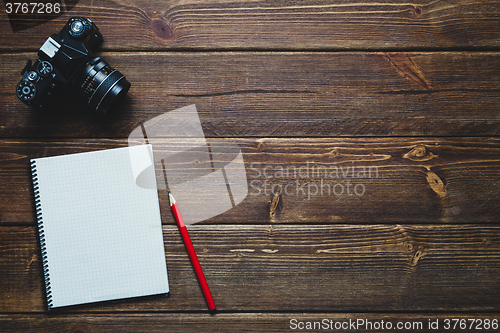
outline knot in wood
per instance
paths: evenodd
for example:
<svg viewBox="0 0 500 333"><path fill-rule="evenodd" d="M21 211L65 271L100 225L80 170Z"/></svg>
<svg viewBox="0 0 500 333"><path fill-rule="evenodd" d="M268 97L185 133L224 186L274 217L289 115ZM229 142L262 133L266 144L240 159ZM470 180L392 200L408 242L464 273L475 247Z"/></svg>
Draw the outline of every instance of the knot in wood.
<svg viewBox="0 0 500 333"><path fill-rule="evenodd" d="M411 266L416 266L418 262L422 257L423 256L423 252L419 250L417 250L414 254L411 260Z"/></svg>
<svg viewBox="0 0 500 333"><path fill-rule="evenodd" d="M281 211L283 203L282 197L282 193L280 189L276 189L270 202L269 203L269 213L270 217L275 217L276 213Z"/></svg>
<svg viewBox="0 0 500 333"><path fill-rule="evenodd" d="M169 23L168 23L162 18L157 17L159 18L154 18L151 22L151 29L155 35L162 39L166 40L170 40L173 39L174 35L173 30Z"/></svg>
<svg viewBox="0 0 500 333"><path fill-rule="evenodd" d="M328 154L330 158L334 158L339 156L340 154L338 150L336 149L333 150Z"/></svg>
<svg viewBox="0 0 500 333"><path fill-rule="evenodd" d="M437 156L427 149L425 145L421 144L420 144L416 146L411 150L411 151L403 155L403 157L412 161L428 161L433 159L437 157Z"/></svg>
<svg viewBox="0 0 500 333"><path fill-rule="evenodd" d="M421 145L419 145L414 149L415 153L415 156L421 158L426 155L426 150L425 146Z"/></svg>
<svg viewBox="0 0 500 333"><path fill-rule="evenodd" d="M427 173L427 180L432 190L441 197L444 197L446 193L446 188L444 183L438 175L433 172L429 170Z"/></svg>

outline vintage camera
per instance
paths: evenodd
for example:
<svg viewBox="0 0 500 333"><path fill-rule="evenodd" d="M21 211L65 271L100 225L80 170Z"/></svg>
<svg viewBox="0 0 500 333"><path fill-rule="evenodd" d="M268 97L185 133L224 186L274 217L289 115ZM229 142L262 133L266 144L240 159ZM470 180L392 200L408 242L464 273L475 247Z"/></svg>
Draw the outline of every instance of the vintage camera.
<svg viewBox="0 0 500 333"><path fill-rule="evenodd" d="M81 17L72 17L59 33L51 35L38 51L39 58L33 65L30 59L21 73L23 77L17 86L16 91L18 98L26 104L41 107L48 106L62 86L69 85L87 102L89 107L97 112L105 114L115 106L129 90L130 84L122 73L112 68L103 60L99 57L95 57L92 52L103 40L98 28L90 19Z"/></svg>

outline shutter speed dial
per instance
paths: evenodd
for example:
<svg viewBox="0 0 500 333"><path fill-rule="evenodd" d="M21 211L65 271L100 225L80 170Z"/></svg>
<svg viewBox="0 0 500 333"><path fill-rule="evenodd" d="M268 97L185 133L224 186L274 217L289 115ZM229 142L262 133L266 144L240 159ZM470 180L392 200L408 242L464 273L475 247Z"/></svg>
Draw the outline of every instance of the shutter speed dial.
<svg viewBox="0 0 500 333"><path fill-rule="evenodd" d="M31 82L26 80L22 80L18 85L16 90L18 98L22 100L24 102L29 102L33 100L35 98L36 94L36 89L35 85Z"/></svg>
<svg viewBox="0 0 500 333"><path fill-rule="evenodd" d="M70 36L77 39L84 38L85 38L92 27L92 21L89 20L91 19L86 19L82 17L74 17L69 20L68 25L68 32Z"/></svg>

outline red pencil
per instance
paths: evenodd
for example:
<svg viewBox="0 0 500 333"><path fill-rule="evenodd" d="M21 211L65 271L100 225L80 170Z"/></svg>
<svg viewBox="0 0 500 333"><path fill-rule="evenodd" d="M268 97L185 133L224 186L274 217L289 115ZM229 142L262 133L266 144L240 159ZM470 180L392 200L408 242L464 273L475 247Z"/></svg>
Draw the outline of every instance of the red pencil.
<svg viewBox="0 0 500 333"><path fill-rule="evenodd" d="M185 225L179 209L177 204L173 196L169 191L169 196L170 204L174 217L176 221L187 250L189 256L198 279L205 298L210 311L212 312L216 310L216 307L211 294L206 280L200 264L190 238L189 234Z"/></svg>

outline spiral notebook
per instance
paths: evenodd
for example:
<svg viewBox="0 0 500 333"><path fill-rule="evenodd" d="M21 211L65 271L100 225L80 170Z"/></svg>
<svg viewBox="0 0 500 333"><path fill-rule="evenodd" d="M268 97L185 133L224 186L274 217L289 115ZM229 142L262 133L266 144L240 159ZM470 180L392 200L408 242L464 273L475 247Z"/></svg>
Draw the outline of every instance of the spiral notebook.
<svg viewBox="0 0 500 333"><path fill-rule="evenodd" d="M151 145L139 146L33 159L31 165L48 308L52 308L126 298L169 293L169 288L160 214Z"/></svg>

